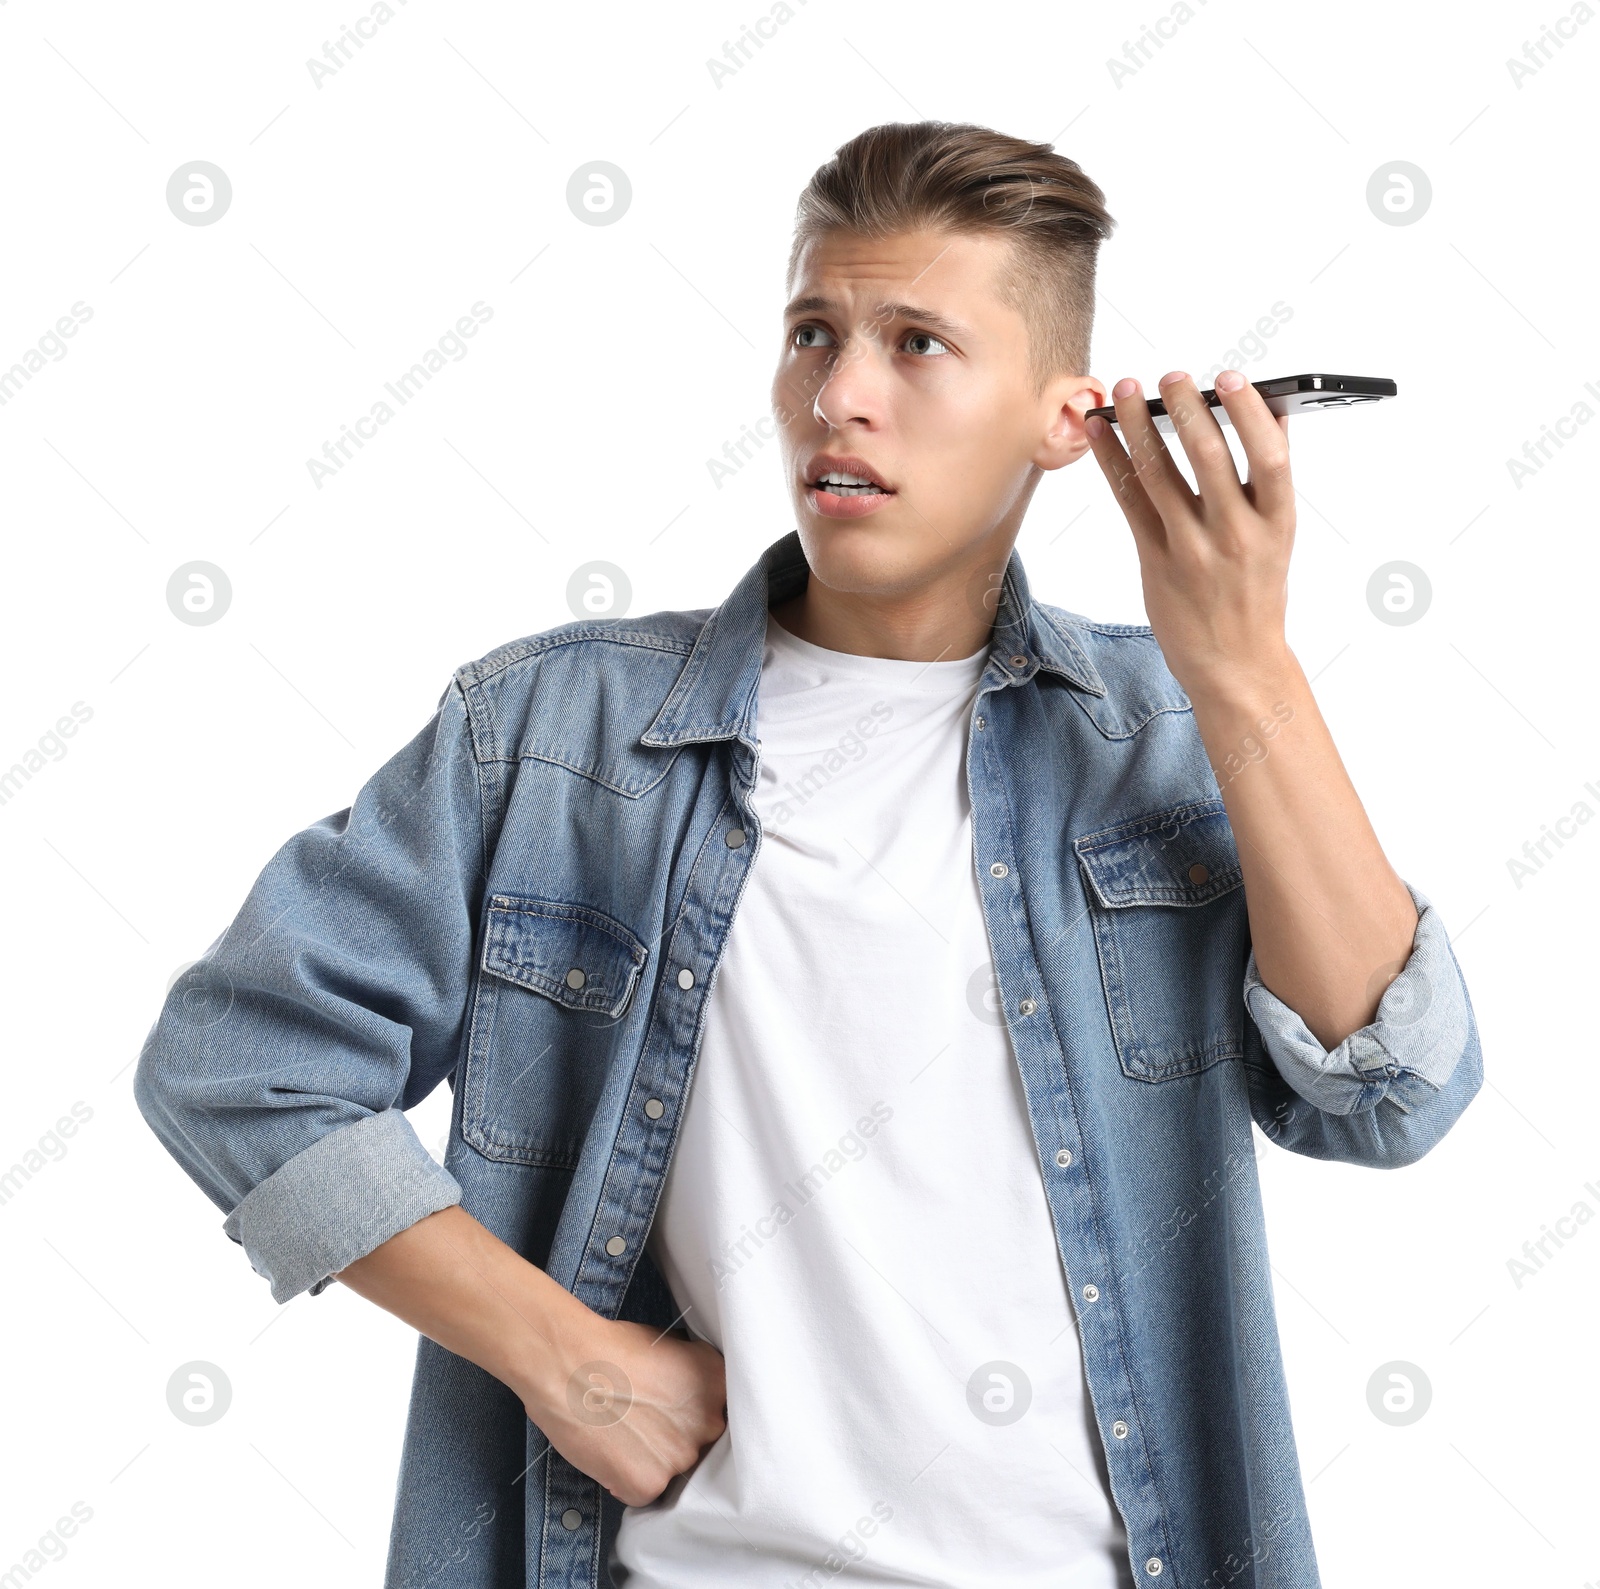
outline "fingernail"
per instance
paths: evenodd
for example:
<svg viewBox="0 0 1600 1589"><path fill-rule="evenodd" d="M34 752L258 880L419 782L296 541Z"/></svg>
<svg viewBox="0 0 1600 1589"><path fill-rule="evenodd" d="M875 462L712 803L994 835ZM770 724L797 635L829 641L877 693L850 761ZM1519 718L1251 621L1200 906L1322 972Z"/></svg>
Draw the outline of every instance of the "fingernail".
<svg viewBox="0 0 1600 1589"><path fill-rule="evenodd" d="M1101 417L1096 416L1086 419L1085 430L1091 440L1098 440L1105 432L1107 428L1107 422Z"/></svg>
<svg viewBox="0 0 1600 1589"><path fill-rule="evenodd" d="M1173 371L1162 377L1158 384L1162 388L1187 379L1186 371Z"/></svg>
<svg viewBox="0 0 1600 1589"><path fill-rule="evenodd" d="M1215 385L1217 390L1231 392L1238 390L1245 384L1245 377L1236 370L1225 370L1218 375Z"/></svg>
<svg viewBox="0 0 1600 1589"><path fill-rule="evenodd" d="M1124 378L1114 385L1112 396L1116 399L1124 399L1133 395L1137 390L1137 382L1131 378Z"/></svg>

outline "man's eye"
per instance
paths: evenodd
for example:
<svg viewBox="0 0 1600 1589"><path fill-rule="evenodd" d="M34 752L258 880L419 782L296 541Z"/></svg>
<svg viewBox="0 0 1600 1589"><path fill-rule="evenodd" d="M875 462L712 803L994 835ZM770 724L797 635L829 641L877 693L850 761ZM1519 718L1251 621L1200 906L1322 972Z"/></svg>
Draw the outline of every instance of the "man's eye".
<svg viewBox="0 0 1600 1589"><path fill-rule="evenodd" d="M908 351L920 355L945 354L950 349L938 338L926 333L913 333L908 334L904 344Z"/></svg>
<svg viewBox="0 0 1600 1589"><path fill-rule="evenodd" d="M826 347L834 345L832 336L823 328L817 325L807 324L796 327L791 334L792 345L797 348L813 348Z"/></svg>

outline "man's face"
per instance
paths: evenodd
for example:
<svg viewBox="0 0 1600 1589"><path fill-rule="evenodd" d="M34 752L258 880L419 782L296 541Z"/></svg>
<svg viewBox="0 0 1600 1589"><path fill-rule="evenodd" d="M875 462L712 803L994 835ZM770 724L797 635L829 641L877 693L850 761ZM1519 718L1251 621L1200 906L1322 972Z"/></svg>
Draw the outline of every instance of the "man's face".
<svg viewBox="0 0 1600 1589"><path fill-rule="evenodd" d="M1060 377L1035 394L1025 321L998 293L999 272L1009 258L1010 242L998 236L918 231L876 240L835 232L810 240L800 256L773 393L800 536L813 576L835 591L899 597L992 567L1009 549L1041 469L1058 467L1084 451L1081 410L1106 399L1098 383L1085 376ZM1078 405L1063 437L1062 405L1071 397Z"/></svg>

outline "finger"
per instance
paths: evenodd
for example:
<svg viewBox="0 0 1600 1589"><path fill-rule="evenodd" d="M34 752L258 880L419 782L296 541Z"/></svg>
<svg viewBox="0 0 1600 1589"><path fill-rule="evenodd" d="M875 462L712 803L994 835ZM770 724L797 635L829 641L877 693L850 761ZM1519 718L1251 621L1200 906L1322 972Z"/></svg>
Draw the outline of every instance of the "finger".
<svg viewBox="0 0 1600 1589"><path fill-rule="evenodd" d="M1112 489L1138 543L1142 544L1147 538L1159 545L1164 544L1164 529L1159 515L1140 484L1135 470L1115 431L1107 420L1097 417L1086 420L1085 432L1101 469Z"/></svg>
<svg viewBox="0 0 1600 1589"><path fill-rule="evenodd" d="M1243 502L1243 489L1232 455L1217 419L1193 380L1185 372L1175 371L1162 378L1160 385L1162 399L1172 420L1180 443L1194 470L1201 500L1216 507Z"/></svg>
<svg viewBox="0 0 1600 1589"><path fill-rule="evenodd" d="M1128 448L1128 455L1148 496L1164 523L1176 522L1182 517L1193 513L1197 500L1170 454L1149 410L1137 380L1127 378L1118 382L1112 393L1120 426Z"/></svg>
<svg viewBox="0 0 1600 1589"><path fill-rule="evenodd" d="M1251 499L1258 512L1269 518L1293 518L1294 494L1290 471L1286 421L1273 414L1260 394L1236 369L1219 373L1216 384L1217 393L1240 438L1248 463L1248 479Z"/></svg>

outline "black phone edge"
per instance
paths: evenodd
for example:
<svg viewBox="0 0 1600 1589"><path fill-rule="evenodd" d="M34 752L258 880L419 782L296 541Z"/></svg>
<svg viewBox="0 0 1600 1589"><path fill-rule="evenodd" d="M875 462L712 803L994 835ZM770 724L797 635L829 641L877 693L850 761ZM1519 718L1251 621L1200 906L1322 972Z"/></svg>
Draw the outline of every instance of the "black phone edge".
<svg viewBox="0 0 1600 1589"><path fill-rule="evenodd" d="M1313 392L1322 391L1372 397L1392 397L1397 395L1397 385L1392 379L1324 374L1305 374L1294 376L1274 378L1250 383L1264 397L1278 397L1297 392ZM1102 417L1113 423L1118 419L1114 405L1088 409L1083 417ZM1167 415L1167 410L1161 398L1149 398L1146 405L1152 416ZM1207 388L1200 394L1208 406L1221 406L1214 388Z"/></svg>

